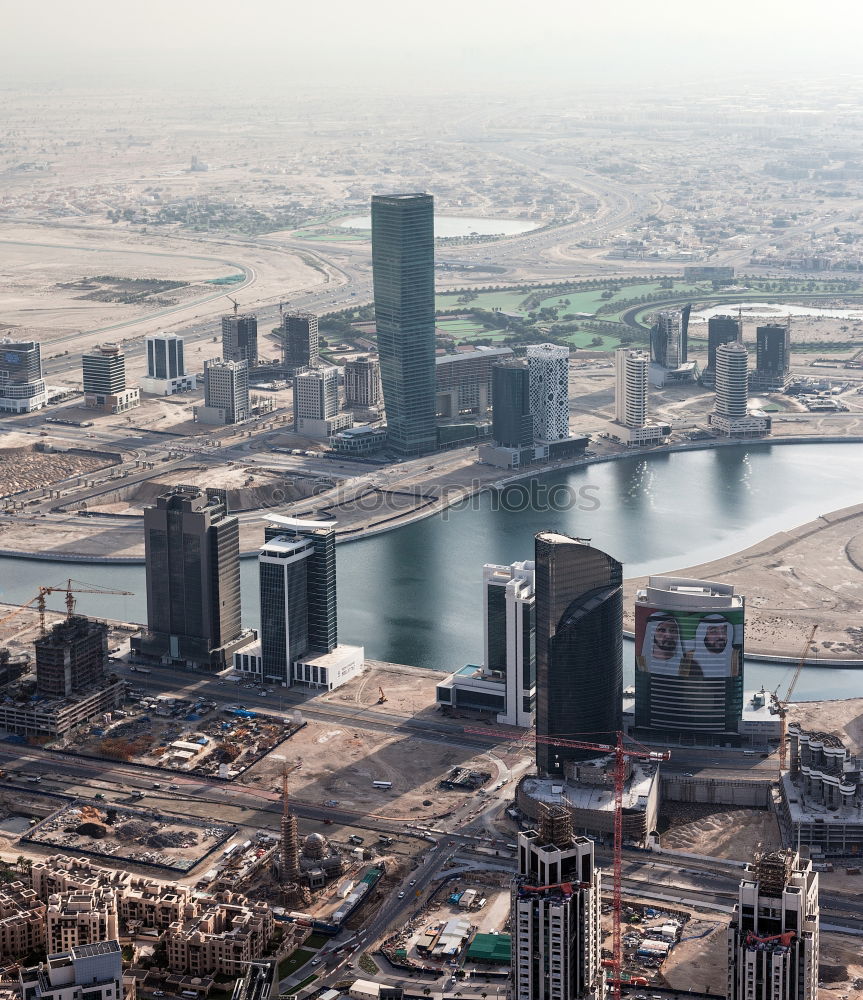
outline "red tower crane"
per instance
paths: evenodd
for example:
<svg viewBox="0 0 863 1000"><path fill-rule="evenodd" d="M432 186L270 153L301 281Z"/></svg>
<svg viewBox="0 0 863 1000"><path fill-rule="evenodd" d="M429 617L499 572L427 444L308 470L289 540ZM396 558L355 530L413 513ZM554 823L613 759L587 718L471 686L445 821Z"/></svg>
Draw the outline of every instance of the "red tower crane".
<svg viewBox="0 0 863 1000"><path fill-rule="evenodd" d="M623 798L626 774L626 760L632 758L658 762L670 759L670 751L655 751L634 742L634 746L625 746L623 742L625 733L617 732L615 745L535 735L536 743L567 748L589 750L614 757L614 827L613 850L613 902L612 906L613 932L611 966L613 973L611 981L615 1000L620 1000L621 994L622 951L621 928L622 892L622 840ZM464 728L465 733L491 736L503 740L522 740L523 736L487 728Z"/></svg>

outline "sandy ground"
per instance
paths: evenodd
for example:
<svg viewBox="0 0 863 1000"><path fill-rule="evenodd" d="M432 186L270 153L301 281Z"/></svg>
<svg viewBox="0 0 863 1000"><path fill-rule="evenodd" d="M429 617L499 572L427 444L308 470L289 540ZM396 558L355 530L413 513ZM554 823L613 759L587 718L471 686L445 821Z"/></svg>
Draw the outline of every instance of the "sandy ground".
<svg viewBox="0 0 863 1000"><path fill-rule="evenodd" d="M24 490L28 490L56 482L70 476L91 472L109 466L112 462L104 456L42 452L35 451L32 443L21 447L0 447L0 498Z"/></svg>
<svg viewBox="0 0 863 1000"><path fill-rule="evenodd" d="M290 777L291 796L308 803L338 802L339 807L411 821L444 814L465 802L469 792L440 790L437 783L457 765L497 775L497 765L489 756L458 746L426 741L398 733L382 732L351 726L351 713L360 707L370 708L395 718L437 718L433 686L447 675L433 671L400 667L394 670L377 665L341 689L314 701L326 701L344 708L344 716L337 722L310 721L284 745L250 769L243 778L244 783L256 783L279 790L283 765L302 762ZM385 790L374 788L373 781L390 781L393 787ZM377 704L381 687L389 700L382 706Z"/></svg>
<svg viewBox="0 0 863 1000"><path fill-rule="evenodd" d="M783 846L775 815L770 810L732 809L706 804L684 804L665 802L661 809L662 815L670 820L670 829L661 836L662 847L741 861L750 858L760 844L764 849Z"/></svg>
<svg viewBox="0 0 863 1000"><path fill-rule="evenodd" d="M669 986L683 990L694 988L724 995L726 986L727 964L727 936L728 916L723 914L707 917L697 914L687 924L685 936L707 933L702 937L695 937L677 944L663 966L663 975Z"/></svg>
<svg viewBox="0 0 863 1000"><path fill-rule="evenodd" d="M0 319L3 336L38 340L44 344L43 360L63 352L63 342L73 342L77 350L108 340L121 342L164 329L174 329L200 319L224 313L229 306L224 294L233 295L232 286L207 285L207 279L224 277L247 269L248 281L235 295L245 308L275 302L339 279L338 271L326 264L310 265L308 256L282 246L263 248L174 233L143 233L107 228L63 230L38 225L0 224ZM182 289L159 292L153 299L132 305L79 298L89 290L57 287L99 275L177 280L190 283Z"/></svg>
<svg viewBox="0 0 863 1000"><path fill-rule="evenodd" d="M794 702L789 705L789 721L799 723L804 730L830 732L840 737L851 752L858 755L863 754L863 698L854 698L841 701L821 702Z"/></svg>
<svg viewBox="0 0 863 1000"><path fill-rule="evenodd" d="M863 658L863 630L858 625L863 607L863 505L830 513L790 531L777 533L749 548L727 558L677 570L675 575L733 583L747 598L746 646L749 652L763 651L795 657L799 656L813 623L820 626L810 655L826 659ZM625 627L633 629L633 602L635 590L646 585L646 577L626 580L624 601Z"/></svg>

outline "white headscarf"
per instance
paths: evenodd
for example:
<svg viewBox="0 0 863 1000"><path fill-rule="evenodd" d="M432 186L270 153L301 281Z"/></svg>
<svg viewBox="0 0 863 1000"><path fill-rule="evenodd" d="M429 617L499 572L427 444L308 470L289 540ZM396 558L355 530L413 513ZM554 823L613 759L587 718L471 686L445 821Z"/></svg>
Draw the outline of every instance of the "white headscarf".
<svg viewBox="0 0 863 1000"><path fill-rule="evenodd" d="M694 649L694 661L700 669L703 677L708 678L731 677L732 665L734 629L731 623L721 614L710 614L703 617L696 629ZM708 628L715 628L724 625L726 638L725 648L719 653L711 651L705 644Z"/></svg>
<svg viewBox="0 0 863 1000"><path fill-rule="evenodd" d="M646 625L644 639L641 652L647 670L653 674L678 675L684 651L677 619L670 615L662 615L655 618L651 616ZM667 621L671 621L675 623L678 638L677 647L673 655L669 659L660 658L654 655L654 642L656 629L658 625Z"/></svg>

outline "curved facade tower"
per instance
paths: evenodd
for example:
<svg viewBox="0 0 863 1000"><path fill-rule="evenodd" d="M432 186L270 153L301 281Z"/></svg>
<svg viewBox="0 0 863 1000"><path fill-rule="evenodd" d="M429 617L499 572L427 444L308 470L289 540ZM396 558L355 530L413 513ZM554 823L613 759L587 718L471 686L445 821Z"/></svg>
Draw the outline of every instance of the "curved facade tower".
<svg viewBox="0 0 863 1000"><path fill-rule="evenodd" d="M622 563L586 542L557 532L540 532L535 539L536 622L536 735L613 743L622 724ZM594 752L536 743L537 767L542 776L563 776L566 762L594 757Z"/></svg>

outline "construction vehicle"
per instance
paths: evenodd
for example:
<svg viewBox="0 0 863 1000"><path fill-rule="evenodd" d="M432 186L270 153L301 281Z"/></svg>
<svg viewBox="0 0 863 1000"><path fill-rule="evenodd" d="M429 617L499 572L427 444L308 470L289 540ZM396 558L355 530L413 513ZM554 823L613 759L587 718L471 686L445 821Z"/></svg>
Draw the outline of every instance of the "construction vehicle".
<svg viewBox="0 0 863 1000"><path fill-rule="evenodd" d="M382 687L379 687L379 697L376 704L384 704L388 702L388 699L383 690Z"/></svg>
<svg viewBox="0 0 863 1000"><path fill-rule="evenodd" d="M612 905L613 929L611 968L613 974L609 979L615 1000L621 999L622 947L621 923L622 903L623 794L625 785L627 758L633 758L656 762L670 760L670 751L653 751L633 741L634 747L624 746L625 733L617 732L615 745L596 743L570 739L547 737L534 734L534 743L567 748L589 750L614 757L614 829L613 852L613 901ZM488 728L465 728L463 732L478 735L483 735L500 740L523 740L522 736Z"/></svg>
<svg viewBox="0 0 863 1000"><path fill-rule="evenodd" d="M36 595L0 620L0 626L35 604L39 617L40 634L45 634L46 597L50 594L60 592L65 593L66 618L70 620L74 613L75 603L74 594L86 593L106 595L129 596L134 596L132 592L108 588L76 581L70 578L64 586L40 586Z"/></svg>
<svg viewBox="0 0 863 1000"><path fill-rule="evenodd" d="M780 699L778 693L778 687L771 695L771 711L779 716L780 726L779 761L780 774L786 770L787 756L787 709L803 667L808 653L811 647L818 627L817 622L811 628L796 668L784 698Z"/></svg>
<svg viewBox="0 0 863 1000"><path fill-rule="evenodd" d="M785 947L789 947L796 937L796 931L788 931L778 934L766 936L759 936L753 931L749 931L744 942L748 946L778 941Z"/></svg>

